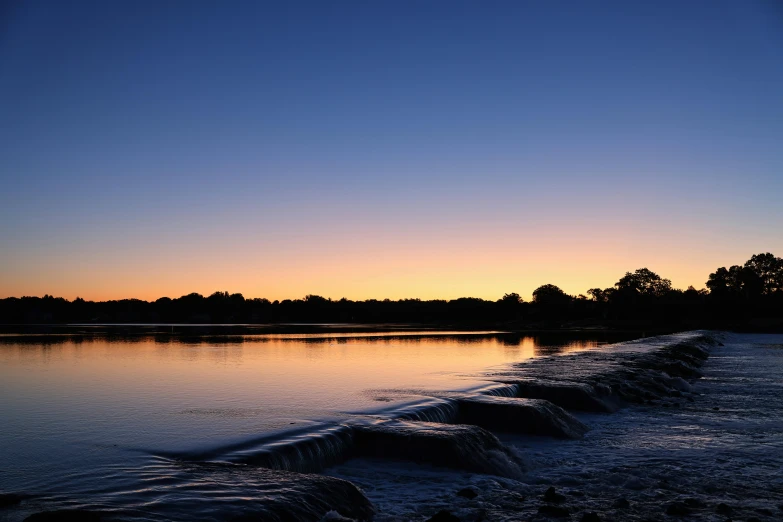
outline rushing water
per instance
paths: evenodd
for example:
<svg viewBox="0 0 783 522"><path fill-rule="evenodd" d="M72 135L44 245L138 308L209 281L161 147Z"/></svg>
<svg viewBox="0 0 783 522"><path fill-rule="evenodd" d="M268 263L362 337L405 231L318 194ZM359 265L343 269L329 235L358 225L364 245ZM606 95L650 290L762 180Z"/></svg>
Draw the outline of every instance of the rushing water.
<svg viewBox="0 0 783 522"><path fill-rule="evenodd" d="M420 332L410 331L343 333L257 333L243 329L241 334L198 335L198 331L157 329L90 330L73 328L46 335L0 335L0 490L44 496L59 505L90 501L106 508L153 512L161 496L182 495L192 499L185 513L169 515L185 517L188 508L199 513L198 502L213 502L243 494L233 480L227 486L174 464L163 455L235 445L260 436L283 437L286 431L332 425L349 416L386 409L444 391L466 390L487 384L481 374L485 369L535 357L590 349L621 338L608 338L603 334L571 336L518 336L486 332ZM22 515L0 514L0 518Z"/></svg>
<svg viewBox="0 0 783 522"><path fill-rule="evenodd" d="M711 347L711 355L702 368L705 377L693 381L692 393L653 404L631 406L613 414L576 413L591 428L583 439L565 441L547 437L500 435L503 441L525 454L530 464L522 480L504 480L498 477L410 465L406 463L352 460L329 471L332 475L350 480L364 489L379 511L376 521L425 520L441 509L447 509L463 520L510 521L550 519L539 514L545 491L552 485L565 499L557 505L571 512L570 520L580 520L585 513L597 512L602 520L626 521L677 520L665 513L676 504L689 515L680 520L719 522L728 521L783 521L783 334L727 334L721 337L724 345ZM479 496L473 499L454 494L467 486Z"/></svg>

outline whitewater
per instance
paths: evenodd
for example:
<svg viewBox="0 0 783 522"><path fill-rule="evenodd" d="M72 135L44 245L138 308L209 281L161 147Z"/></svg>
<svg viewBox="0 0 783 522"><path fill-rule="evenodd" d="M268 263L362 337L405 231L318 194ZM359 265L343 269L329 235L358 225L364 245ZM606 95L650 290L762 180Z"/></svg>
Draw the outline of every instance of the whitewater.
<svg viewBox="0 0 783 522"><path fill-rule="evenodd" d="M672 520L684 515L689 520L783 520L783 335L722 334L719 343L709 347L709 357L699 371L704 375L691 383L689 391L662 398L650 398L648 403L629 406L612 414L577 412L576 417L591 429L580 440L561 440L543 437L500 436L503 443L526 457L528 468L521 479L443 471L435 468L374 461L352 461L329 471L332 476L343 478L359 485L378 510L377 521L424 520L445 509L461 520L541 520L567 515L578 520L594 512L598 517L585 520ZM555 501L544 500L549 487L555 487Z"/></svg>

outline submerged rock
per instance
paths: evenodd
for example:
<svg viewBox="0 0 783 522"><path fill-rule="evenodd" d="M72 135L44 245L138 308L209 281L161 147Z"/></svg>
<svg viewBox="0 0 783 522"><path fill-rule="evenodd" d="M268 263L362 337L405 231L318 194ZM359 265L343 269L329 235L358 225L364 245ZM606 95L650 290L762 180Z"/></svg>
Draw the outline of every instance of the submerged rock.
<svg viewBox="0 0 783 522"><path fill-rule="evenodd" d="M468 499L472 499L476 498L479 494L473 489L468 487L462 489L457 492L457 496L463 497Z"/></svg>
<svg viewBox="0 0 783 522"><path fill-rule="evenodd" d="M375 513L375 509L367 497L352 483L341 479L319 475L305 474L276 470L258 469L254 477L260 484L269 483L271 488L260 509L256 509L232 518L232 522L256 522L260 520L271 522L304 521L318 521L331 512L350 519L363 520L370 520Z"/></svg>
<svg viewBox="0 0 783 522"><path fill-rule="evenodd" d="M477 426L467 425L450 425L426 422L402 421L387 421L379 423L355 428L355 452L357 456L403 460L513 478L521 477L524 467L522 459L513 451L500 442L493 434Z"/></svg>
<svg viewBox="0 0 783 522"><path fill-rule="evenodd" d="M690 515L691 509L685 503L679 502L675 502L666 507L665 514L672 516L685 516Z"/></svg>
<svg viewBox="0 0 783 522"><path fill-rule="evenodd" d="M637 343L623 343L608 351L584 352L572 355L553 358L544 357L516 364L511 369L493 374L496 381L516 385L519 397L547 400L564 409L601 412L612 412L629 403L644 404L656 404L662 399L673 397L683 397L683 392L690 392L693 388L684 380L701 377L699 369L709 354L705 347L715 343L708 335L690 334L660 338L657 345L640 347ZM685 400L693 400L685 395Z"/></svg>
<svg viewBox="0 0 783 522"><path fill-rule="evenodd" d="M434 515L425 522L460 522L460 518L456 516L449 511L444 509L444 510L439 511Z"/></svg>
<svg viewBox="0 0 783 522"><path fill-rule="evenodd" d="M733 508L725 503L719 503L716 507L716 512L720 514L727 515L731 514L733 510Z"/></svg>
<svg viewBox="0 0 783 522"><path fill-rule="evenodd" d="M562 518L571 517L569 512L566 508L559 506L547 505L543 505L538 508L538 513L544 515L552 517Z"/></svg>
<svg viewBox="0 0 783 522"><path fill-rule="evenodd" d="M295 432L288 438L281 440L273 440L266 444L234 452L222 458L231 461L271 469L308 473L321 472L324 468L343 462L350 452L352 444L353 430L348 426L340 425L301 433Z"/></svg>
<svg viewBox="0 0 783 522"><path fill-rule="evenodd" d="M598 395L593 387L586 383L578 382L539 379L527 381L515 381L519 388L519 393L521 397L546 400L562 408L581 411L602 412L614 412L617 407L605 401Z"/></svg>
<svg viewBox="0 0 783 522"><path fill-rule="evenodd" d="M101 513L79 509L69 509L67 510L62 510L46 511L33 514L24 519L24 522L99 522L102 520Z"/></svg>
<svg viewBox="0 0 783 522"><path fill-rule="evenodd" d="M543 500L547 502L558 503L564 502L567 499L564 495L557 493L554 487L549 487L546 491L543 496Z"/></svg>
<svg viewBox="0 0 783 522"><path fill-rule="evenodd" d="M626 509L630 507L630 502L625 498L619 498L613 503L613 507L616 508L622 509Z"/></svg>
<svg viewBox="0 0 783 522"><path fill-rule="evenodd" d="M25 498L23 495L11 493L2 493L0 496L0 508L8 507L19 504Z"/></svg>
<svg viewBox="0 0 783 522"><path fill-rule="evenodd" d="M460 423L475 425L492 430L575 439L581 438L588 431L588 427L560 407L546 400L540 399L516 398L475 394L471 396L465 396L457 399L459 409L458 419Z"/></svg>

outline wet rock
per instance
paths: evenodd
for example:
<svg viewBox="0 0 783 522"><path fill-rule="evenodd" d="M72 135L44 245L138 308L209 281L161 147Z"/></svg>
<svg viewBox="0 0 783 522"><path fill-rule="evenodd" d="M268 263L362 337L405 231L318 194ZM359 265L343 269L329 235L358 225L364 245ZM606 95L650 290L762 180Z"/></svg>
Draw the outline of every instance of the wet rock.
<svg viewBox="0 0 783 522"><path fill-rule="evenodd" d="M63 510L47 511L33 514L24 519L24 522L100 522L102 518L99 512L76 509L72 510Z"/></svg>
<svg viewBox="0 0 783 522"><path fill-rule="evenodd" d="M4 494L0 494L0 508L8 507L19 504L24 498L22 495L10 493L6 493Z"/></svg>
<svg viewBox="0 0 783 522"><path fill-rule="evenodd" d="M348 426L337 426L314 431L307 436L295 436L268 444L262 445L250 452L238 452L232 456L229 452L227 460L269 469L308 473L320 472L327 467L341 463L346 459L350 451L352 440L352 429ZM182 454L180 458L198 460L213 458L221 453L219 449L217 455L199 454Z"/></svg>
<svg viewBox="0 0 783 522"><path fill-rule="evenodd" d="M566 518L571 516L569 512L566 508L559 506L547 505L543 505L539 507L538 512L539 514L551 517L562 518Z"/></svg>
<svg viewBox="0 0 783 522"><path fill-rule="evenodd" d="M725 503L719 503L716 507L716 512L720 514L727 515L731 514L733 510L733 508Z"/></svg>
<svg viewBox="0 0 783 522"><path fill-rule="evenodd" d="M681 502L676 502L667 506L665 513L671 516L686 516L691 514L691 510L685 503Z"/></svg>
<svg viewBox="0 0 783 522"><path fill-rule="evenodd" d="M478 493L473 489L469 487L467 487L462 489L457 492L457 496L463 497L469 499L473 499L477 497Z"/></svg>
<svg viewBox="0 0 783 522"><path fill-rule="evenodd" d="M341 479L319 475L305 474L260 468L253 471L253 479L270 494L264 501L249 511L232 518L232 522L256 522L260 520L267 522L283 522L292 521L313 522L321 520L327 512L334 511L349 519L364 520L371 519L375 513L375 509L367 497L352 483Z"/></svg>
<svg viewBox="0 0 783 522"><path fill-rule="evenodd" d="M630 507L630 505L629 501L625 498L619 498L613 503L613 507L616 508L622 509L626 509Z"/></svg>
<svg viewBox="0 0 783 522"><path fill-rule="evenodd" d="M581 518L581 522L601 522L601 519L597 513L593 512L585 512Z"/></svg>
<svg viewBox="0 0 783 522"><path fill-rule="evenodd" d="M520 456L503 444L491 433L477 426L456 424L452 425L418 421L388 421L382 423L355 427L355 452L356 456L402 460L466 470L470 472L492 474L512 478L518 478L522 476L524 464Z"/></svg>
<svg viewBox="0 0 783 522"><path fill-rule="evenodd" d="M549 487L543 495L543 499L545 502L560 503L566 500L566 498L564 495L557 493L554 487Z"/></svg>
<svg viewBox="0 0 783 522"><path fill-rule="evenodd" d="M460 519L449 511L444 509L444 510L439 511L434 515L425 522L460 522Z"/></svg>
<svg viewBox="0 0 783 522"><path fill-rule="evenodd" d="M484 395L458 397L458 423L474 425L491 430L572 439L580 439L588 430L587 426L560 407L546 400L539 399L504 397Z"/></svg>
<svg viewBox="0 0 783 522"><path fill-rule="evenodd" d="M593 387L585 383L565 381L555 381L539 379L535 381L517 381L520 396L535 399L544 399L562 408L575 410L612 413L617 407L604 401L598 396Z"/></svg>

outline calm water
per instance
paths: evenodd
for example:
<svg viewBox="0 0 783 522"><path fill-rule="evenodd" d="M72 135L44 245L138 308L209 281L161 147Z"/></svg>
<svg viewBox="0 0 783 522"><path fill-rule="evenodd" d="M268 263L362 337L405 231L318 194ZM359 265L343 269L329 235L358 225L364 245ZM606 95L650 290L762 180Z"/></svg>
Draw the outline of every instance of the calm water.
<svg viewBox="0 0 783 522"><path fill-rule="evenodd" d="M469 389L482 386L481 370L545 354L567 353L621 340L598 334L575 337L523 337L482 332L438 332L255 334L209 336L126 333L117 334L0 335L0 490L49 495L64 500L103 494L121 503L132 504L134 495L150 503L156 494L149 481L161 480L160 454L227 444L263 434L325 422L335 422L349 415L392 407L397 403L414 400L429 392Z"/></svg>

